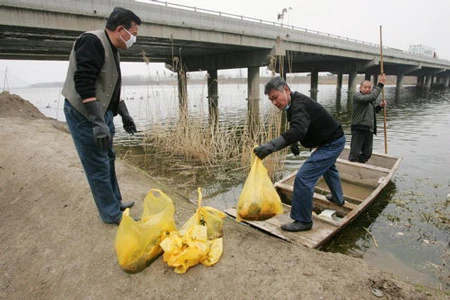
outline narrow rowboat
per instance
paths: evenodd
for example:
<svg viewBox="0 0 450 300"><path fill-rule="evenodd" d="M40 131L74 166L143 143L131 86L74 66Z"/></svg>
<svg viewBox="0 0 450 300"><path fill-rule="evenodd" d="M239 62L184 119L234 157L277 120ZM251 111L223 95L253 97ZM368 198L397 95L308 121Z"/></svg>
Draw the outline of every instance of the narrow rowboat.
<svg viewBox="0 0 450 300"><path fill-rule="evenodd" d="M369 161L364 164L349 162L348 157L349 149L345 148L336 162L336 166L339 171L346 204L340 206L327 200L325 195L331 193L323 178L319 179L315 189L313 207L313 230L302 232L288 232L281 230L280 225L293 221L290 217L290 206L296 172L291 174L274 184L284 204L284 213L264 221L245 221L246 223L293 243L303 245L309 248L318 248L350 223L374 201L379 193L384 189L395 173L399 166L401 158L378 153L374 153ZM230 215L235 217L237 211L232 208L225 211Z"/></svg>

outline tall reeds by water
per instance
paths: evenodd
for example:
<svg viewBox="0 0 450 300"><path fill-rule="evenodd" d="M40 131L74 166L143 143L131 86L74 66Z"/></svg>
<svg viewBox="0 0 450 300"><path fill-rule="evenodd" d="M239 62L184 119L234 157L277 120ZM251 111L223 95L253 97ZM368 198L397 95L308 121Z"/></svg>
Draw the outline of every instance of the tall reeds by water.
<svg viewBox="0 0 450 300"><path fill-rule="evenodd" d="M267 142L280 134L281 113L274 109L260 119L261 123L250 131L249 124L254 124L249 115L245 124L241 124L230 121L212 122L209 118L190 117L187 111L187 105L179 105L178 120L171 123L163 122L151 125L152 129L145 133L143 140L144 152L148 155L154 155L154 150L161 156L174 158L174 162L182 159L184 164L188 164L194 167L202 166L209 171L220 169L226 172L239 170L246 174L250 166L251 153L256 145ZM275 180L278 172L283 168L283 162L280 158L280 153L275 153L265 159L264 163L268 169L270 176ZM189 101L188 93L182 102ZM220 110L218 114L220 120Z"/></svg>

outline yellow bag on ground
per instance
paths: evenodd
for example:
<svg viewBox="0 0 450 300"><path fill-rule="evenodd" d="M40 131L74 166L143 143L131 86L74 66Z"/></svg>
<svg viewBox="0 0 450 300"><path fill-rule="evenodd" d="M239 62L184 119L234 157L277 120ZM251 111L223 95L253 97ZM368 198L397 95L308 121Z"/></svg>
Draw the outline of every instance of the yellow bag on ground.
<svg viewBox="0 0 450 300"><path fill-rule="evenodd" d="M239 221L245 220L252 221L257 221L266 220L278 214L284 213L281 200L268 174L266 167L263 165L262 160L252 153L252 162L251 169L245 183L237 204L237 213L236 220Z"/></svg>
<svg viewBox="0 0 450 300"><path fill-rule="evenodd" d="M161 247L164 251L163 260L170 266L175 267L175 273L185 273L189 267L193 266L199 263L208 266L214 265L219 259L223 252L222 229L223 219L226 215L222 212L211 207L201 207L201 198L202 200L201 188L199 188L198 208L196 212L183 226L179 231L173 231L161 241Z"/></svg>
<svg viewBox="0 0 450 300"><path fill-rule="evenodd" d="M143 212L140 221L135 221L129 215L129 209L125 210L116 235L115 246L119 264L125 272L135 273L143 270L161 254L162 250L160 244L162 236L168 235L172 231L176 230L174 218L174 208L172 200L165 194L161 191L157 189L151 189L144 200Z"/></svg>

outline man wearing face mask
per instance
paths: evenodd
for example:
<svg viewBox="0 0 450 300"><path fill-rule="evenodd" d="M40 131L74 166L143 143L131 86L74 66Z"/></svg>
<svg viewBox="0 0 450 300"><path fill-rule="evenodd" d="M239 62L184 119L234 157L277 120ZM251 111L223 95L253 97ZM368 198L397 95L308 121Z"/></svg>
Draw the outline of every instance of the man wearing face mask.
<svg viewBox="0 0 450 300"><path fill-rule="evenodd" d="M289 125L289 129L276 138L254 149L254 153L261 159L290 145L294 155L299 155L299 150L297 145L299 141L305 148L316 148L302 165L296 175L291 203L291 211L290 216L294 221L290 223L281 225L281 229L294 232L311 230L313 225L312 217L314 188L319 178L323 176L331 192L327 199L341 206L345 204L339 173L335 165L337 159L345 146L345 137L341 124L331 116L322 105L303 94L291 91L286 82L278 76L266 83L264 92L272 103L280 110L286 110Z"/></svg>
<svg viewBox="0 0 450 300"><path fill-rule="evenodd" d="M131 134L136 133L136 127L132 117L130 116L124 101L120 100L121 80L120 62L118 49L129 49L136 40L139 26L141 22L140 18L131 11L117 6L108 17L105 30L100 30L85 32L75 40L70 56L68 70L62 93L65 98L64 111L67 123L86 175L94 199L101 218L105 223L119 224L122 218L122 211L134 205L134 202L122 202L122 199L115 171L115 153L113 147L113 139L115 132L113 119L118 113L121 117L125 131Z"/></svg>

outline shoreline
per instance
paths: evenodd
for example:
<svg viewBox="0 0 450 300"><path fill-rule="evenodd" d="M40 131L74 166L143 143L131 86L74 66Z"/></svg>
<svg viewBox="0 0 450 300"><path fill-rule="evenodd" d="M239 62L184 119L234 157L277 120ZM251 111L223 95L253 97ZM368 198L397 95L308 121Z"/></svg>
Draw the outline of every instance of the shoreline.
<svg viewBox="0 0 450 300"><path fill-rule="evenodd" d="M123 86L169 85L178 85L177 80L173 78L154 78L150 77L150 79L146 78L142 80L138 80L128 77L123 77ZM218 84L247 84L247 78L245 77L240 78L228 77L223 77L219 76L218 80ZM288 73L288 84L310 84L310 76L290 76ZM329 76L319 76L319 80L318 84L332 85L336 85L337 81L337 75L331 75ZM52 82L48 83L41 83L19 88L39 88L62 87L63 82ZM206 85L207 83L206 74L203 78L188 78L188 84L199 85ZM412 76L405 76L403 80L403 85L416 85L417 81L416 77ZM386 85L396 85L396 76L388 75ZM357 86L366 77L363 75L358 75L356 79ZM342 85L348 85L348 75L343 74ZM260 77L260 84L264 84L272 77Z"/></svg>

